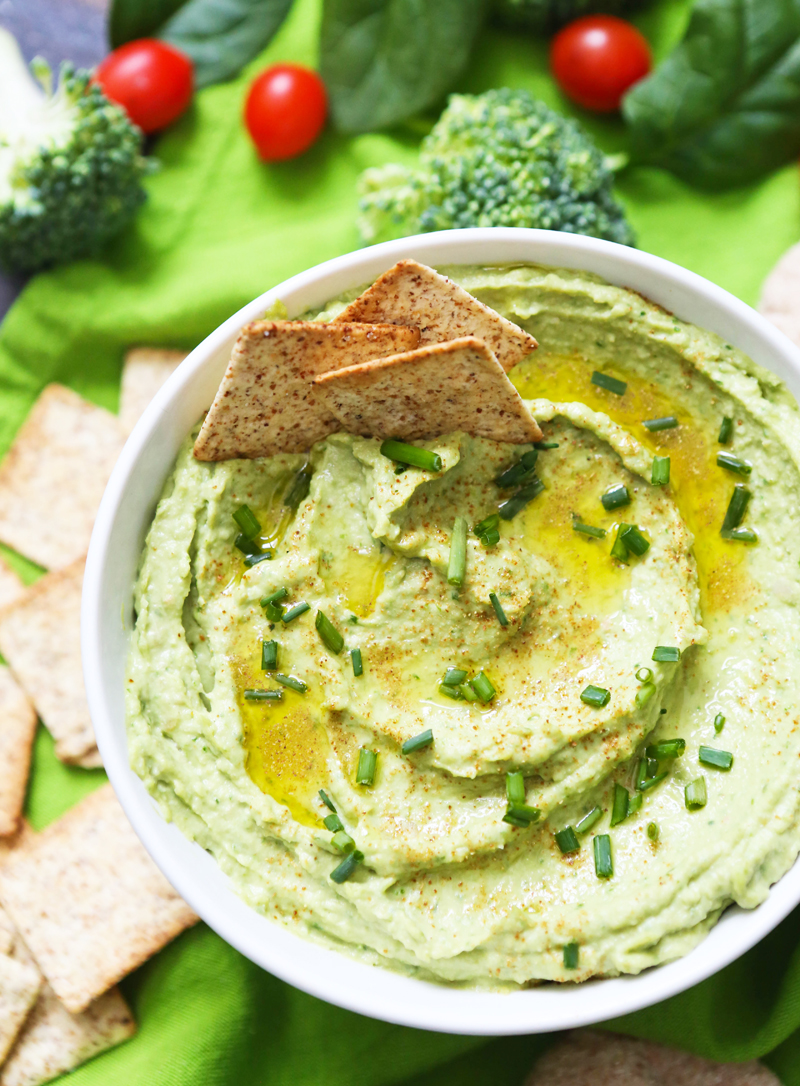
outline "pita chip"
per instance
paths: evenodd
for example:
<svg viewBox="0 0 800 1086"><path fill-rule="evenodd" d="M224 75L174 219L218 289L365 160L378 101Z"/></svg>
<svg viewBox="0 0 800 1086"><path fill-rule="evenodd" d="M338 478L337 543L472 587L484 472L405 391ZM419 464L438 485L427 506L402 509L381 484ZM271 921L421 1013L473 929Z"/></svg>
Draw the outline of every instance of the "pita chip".
<svg viewBox="0 0 800 1086"><path fill-rule="evenodd" d="M0 540L43 567L51 569L62 568L86 552L98 506L112 469L124 442L125 434L117 418L61 385L54 384L46 387L36 402L0 466Z"/></svg>
<svg viewBox="0 0 800 1086"><path fill-rule="evenodd" d="M765 281L759 305L760 312L783 332L796 344L800 347L800 243L796 243L783 255Z"/></svg>
<svg viewBox="0 0 800 1086"><path fill-rule="evenodd" d="M28 779L32 745L37 723L36 713L27 697L15 680L9 668L0 664L0 838L15 833L18 827Z"/></svg>
<svg viewBox="0 0 800 1086"><path fill-rule="evenodd" d="M166 881L142 847L109 785L104 785L12 854L0 869L0 899L49 984L70 1013L80 1013L127 974L148 959L198 918Z"/></svg>
<svg viewBox="0 0 800 1086"><path fill-rule="evenodd" d="M130 433L140 416L167 379L187 355L186 351L142 347L131 349L126 353L122 370L119 419L126 434Z"/></svg>
<svg viewBox="0 0 800 1086"><path fill-rule="evenodd" d="M23 595L25 591L25 587L20 579L1 557L0 560L0 609Z"/></svg>
<svg viewBox="0 0 800 1086"><path fill-rule="evenodd" d="M41 983L41 979L36 968L22 963L7 955L2 955L0 959L0 1064L5 1059L38 995Z"/></svg>
<svg viewBox="0 0 800 1086"><path fill-rule="evenodd" d="M380 276L373 285L344 309L333 321L390 322L418 327L420 331L420 345L445 342L473 335L483 340L506 372L537 348L537 341L522 329L480 302L452 281L429 267L407 258L399 262Z"/></svg>
<svg viewBox="0 0 800 1086"><path fill-rule="evenodd" d="M68 567L46 575L34 584L21 599L0 611L0 649L55 741L56 754L63 761L86 765L98 765L99 759L84 690L80 652L80 608L84 563L83 557Z"/></svg>
<svg viewBox="0 0 800 1086"><path fill-rule="evenodd" d="M368 436L411 440L434 436L458 430L501 442L524 443L540 440L541 431L495 357L482 341L471 336L448 343L428 345L413 351L322 375L315 381L330 411L348 432Z"/></svg>
<svg viewBox="0 0 800 1086"><path fill-rule="evenodd" d="M195 444L194 457L204 461L259 457L281 453L305 452L317 441L340 428L318 396L312 382L319 374L415 348L419 341L419 330L387 324L378 325L260 320L245 326L237 339L227 370Z"/></svg>

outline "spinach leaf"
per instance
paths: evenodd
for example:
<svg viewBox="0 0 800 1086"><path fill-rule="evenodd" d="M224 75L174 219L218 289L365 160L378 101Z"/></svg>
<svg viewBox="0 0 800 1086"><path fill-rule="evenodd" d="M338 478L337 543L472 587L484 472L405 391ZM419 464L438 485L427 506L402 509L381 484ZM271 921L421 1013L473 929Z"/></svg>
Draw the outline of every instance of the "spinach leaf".
<svg viewBox="0 0 800 1086"><path fill-rule="evenodd" d="M689 182L712 189L745 183L797 157L800 150L800 0L697 0L683 41L651 76L635 86L623 100L623 113L630 126L632 161L662 165Z"/></svg>
<svg viewBox="0 0 800 1086"><path fill-rule="evenodd" d="M282 24L291 6L292 0L187 0L164 25L157 35L182 50L192 58L195 66L195 83L199 87L231 78L266 46Z"/></svg>
<svg viewBox="0 0 800 1086"><path fill-rule="evenodd" d="M113 0L110 10L108 24L110 44L114 48L134 39L151 36L181 7L185 0Z"/></svg>
<svg viewBox="0 0 800 1086"><path fill-rule="evenodd" d="M391 125L431 105L448 91L465 65L485 11L484 0L325 0L323 9L320 70L330 95L332 115L340 131L357 132Z"/></svg>

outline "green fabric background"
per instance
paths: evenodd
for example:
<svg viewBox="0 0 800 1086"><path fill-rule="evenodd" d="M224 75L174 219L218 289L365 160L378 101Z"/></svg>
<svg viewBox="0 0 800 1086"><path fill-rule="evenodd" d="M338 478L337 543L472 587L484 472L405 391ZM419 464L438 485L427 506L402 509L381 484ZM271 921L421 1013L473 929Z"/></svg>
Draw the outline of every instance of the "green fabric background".
<svg viewBox="0 0 800 1086"><path fill-rule="evenodd" d="M299 161L267 166L257 161L238 121L247 78L200 93L189 113L158 144L163 170L149 182L150 199L135 224L100 260L84 262L38 276L29 284L0 327L0 454L5 450L43 385L61 380L100 404L116 410L122 354L132 344L191 347L242 304L277 282L313 264L356 247L354 183L361 168L388 160L413 160L418 139L413 125L392 133L345 138L329 132ZM228 1086L379 1086L518 1085L547 1040L533 1036L489 1041L408 1030L352 1015L296 991L253 966L202 925L184 935L122 984L141 1028L136 1039L86 1065L69 1080L77 1086ZM753 186L723 195L700 194L656 169L630 172L618 182L642 247L693 269L754 304L764 277L781 253L800 237L800 186L794 164ZM717 1059L740 1060L765 1055L788 1086L800 1085L800 911L740 961L684 995L611 1024L615 1028L662 1040ZM540 42L486 30L460 89L473 91L496 85L526 86L556 107L570 111L547 74L546 49ZM56 761L48 734L39 729L27 811L37 829L46 825L104 779L102 772L68 768ZM289 21L254 69L279 58L314 64L318 21L318 0L298 0ZM639 20L661 56L679 36L686 17L687 0L662 0ZM583 118L608 151L625 148L620 122ZM27 580L39 574L33 566L10 556Z"/></svg>

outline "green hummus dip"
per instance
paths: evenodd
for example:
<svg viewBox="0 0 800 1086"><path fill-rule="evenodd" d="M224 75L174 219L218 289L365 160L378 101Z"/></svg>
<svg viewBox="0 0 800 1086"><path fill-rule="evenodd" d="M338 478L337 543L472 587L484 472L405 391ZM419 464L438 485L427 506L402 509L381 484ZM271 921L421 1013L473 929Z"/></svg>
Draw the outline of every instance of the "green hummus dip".
<svg viewBox="0 0 800 1086"><path fill-rule="evenodd" d="M633 972L678 957L700 942L729 903L755 907L798 855L800 572L798 407L779 381L717 336L681 321L634 293L577 272L528 267L442 269L474 295L536 336L541 348L510 374L545 433L535 469L545 488L511 519L499 519L499 541L488 547L470 530L463 587L447 583L454 519L473 527L511 496L494 481L528 449L454 433L420 444L440 454L443 471L397 470L375 440L337 433L300 455L210 463L195 461L189 437L161 498L142 556L128 675L127 710L131 763L170 820L211 853L248 904L292 930L369 962L446 983L499 988ZM244 503L254 512L274 557L249 567L236 547L234 512ZM330 878L341 862L318 790L323 789L362 859L342 883ZM482 702L467 682L460 699L441 683L448 667L487 676L496 694ZM744 538L724 538L720 530L737 483L753 494L741 520ZM522 774L525 804L541 812L530 824L504 820L518 777ZM277 671L305 683L305 692L280 685L262 663L262 641L278 642ZM636 525L650 549L611 551L621 523ZM310 608L286 623L261 601L284 587L283 611L305 602ZM314 626L320 610L344 637L343 651L333 652ZM294 511L285 501L301 471L311 472L310 491ZM378 754L373 784L356 783L361 750ZM670 484L652 486L653 456L670 458ZM606 509L600 497L624 484L630 504ZM434 741L407 754L401 745L430 728ZM747 461L740 475L717 463L719 452ZM247 700L252 689L283 691L282 700ZM616 392L591 381L595 371L617 379ZM610 693L590 704L580 697L590 685ZM653 660L656 646L679 651L680 659ZM667 417L678 424L650 431L642 422ZM718 443L723 418L733 419L731 439ZM354 675L353 649L361 649L364 674ZM581 524L607 530L601 539L575 529ZM319 318L333 317L349 298L332 303Z"/></svg>

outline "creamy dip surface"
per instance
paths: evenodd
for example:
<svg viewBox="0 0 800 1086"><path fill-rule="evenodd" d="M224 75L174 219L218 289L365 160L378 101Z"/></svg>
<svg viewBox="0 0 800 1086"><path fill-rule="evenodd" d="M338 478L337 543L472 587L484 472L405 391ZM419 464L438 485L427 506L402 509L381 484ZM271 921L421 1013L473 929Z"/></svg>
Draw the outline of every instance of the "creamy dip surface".
<svg viewBox="0 0 800 1086"><path fill-rule="evenodd" d="M475 296L537 337L541 347L509 374L545 433L535 466L544 489L512 518L499 520L499 541L489 547L470 530L463 587L447 583L450 542L457 516L472 528L514 494L494 481L529 448L456 433L417 443L441 455L443 471L397 470L374 439L336 433L301 455L207 463L194 460L190 435L163 492L142 556L127 685L130 761L169 819L211 853L247 903L290 929L372 963L446 983L497 988L639 971L688 952L732 902L753 908L800 850L799 795L800 421L796 404L779 380L717 336L680 320L637 295L588 274L532 266L441 269ZM256 514L274 558L246 568L232 514L244 503ZM341 884L329 877L341 862L318 790L323 789L363 860ZM441 687L447 667L486 676L495 692L488 702ZM525 804L541 813L530 825L507 822L509 774L522 774ZM752 494L741 521L746 539L723 538L721 527L737 483ZM611 552L621 523L635 525L650 548L619 561ZM277 671L307 685L304 692L280 685L262 665L262 642L277 641ZM342 652L331 652L314 625L321 610L345 638ZM310 608L284 624L261 601L284 587L283 612L305 602ZM372 785L355 782L362 748L378 755ZM310 489L295 510L286 501L300 473L310 474ZM670 458L670 484L651 484L654 456ZM600 497L624 484L630 504L606 509ZM404 755L401 745L430 728L434 741ZM590 685L609 692L607 704L587 704L580 696ZM720 452L745 461L744 476L717 464ZM244 691L282 690L282 700L250 701ZM625 384L612 391L591 381L597 371ZM679 650L679 660L653 661L656 646ZM330 320L356 292L312 316ZM673 417L678 425L649 431L643 421ZM734 420L728 443L717 440L725 417ZM607 530L601 539L576 530L576 524ZM354 675L353 649L361 649L364 674Z"/></svg>

